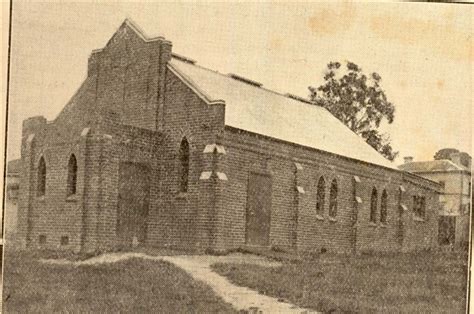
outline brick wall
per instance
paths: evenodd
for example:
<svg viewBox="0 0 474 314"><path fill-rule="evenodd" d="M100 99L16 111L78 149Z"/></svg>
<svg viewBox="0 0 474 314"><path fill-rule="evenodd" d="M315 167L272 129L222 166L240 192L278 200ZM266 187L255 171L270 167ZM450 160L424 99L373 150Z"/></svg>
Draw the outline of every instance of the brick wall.
<svg viewBox="0 0 474 314"><path fill-rule="evenodd" d="M157 198L158 208L155 216L151 219L153 226L150 230L149 237L152 245L167 245L177 247L207 247L209 218L204 212L212 198L214 186L208 182L202 182L199 178L205 167L205 154L203 154L205 146L216 142L223 128L224 114L224 106L217 104L209 105L195 93L172 72L169 69L166 73L165 88L165 104L163 110L163 139L162 150L158 157L161 174L160 192ZM190 147L189 176L188 190L184 193L180 192L179 163L179 149L182 138L186 137Z"/></svg>
<svg viewBox="0 0 474 314"><path fill-rule="evenodd" d="M271 173L273 180L271 229L271 245L289 249L293 247L294 228L296 230L298 250L320 250L324 248L331 251L348 252L353 250L364 251L372 250L381 251L406 250L426 248L432 246L432 239L436 239L436 218L437 212L436 193L437 185L424 180L414 179L406 180L403 173L395 170L387 169L340 157L227 127L224 144L227 152L228 181L224 196L226 204L223 208L227 223L223 226L227 247L233 247L245 245L245 227L247 203L247 187L249 172L253 171ZM408 204L410 196L415 194L426 195L426 218L422 221L414 220L412 204ZM322 175L326 181L324 215L316 218L316 204L317 182ZM328 216L330 185L335 178L338 186L337 213L335 220ZM371 195L373 186L378 190L377 222L372 224L369 220ZM387 193L387 221L384 225L380 221L380 208L381 196L384 189ZM405 236L402 242L399 241L400 219L404 221ZM408 211L400 218L400 206L407 202ZM400 201L399 197L401 186L407 191ZM304 194L297 190L297 185L303 188ZM354 214L358 223L354 225ZM361 202L357 202L354 196L358 197ZM296 222L295 211L298 213Z"/></svg>
<svg viewBox="0 0 474 314"><path fill-rule="evenodd" d="M79 172L77 179L77 193L71 196L67 196L67 180L69 159L73 153L77 160L78 169L83 169L85 156L84 140L79 133L75 141L50 143L46 136L47 132L44 124L35 129L24 128L24 139L22 147L22 172L20 182L21 188L18 219L19 235L25 246L27 241L31 246L40 246L39 240L41 236L46 242L41 244L42 247L78 250L81 244L82 208L83 189L85 176ZM46 195L39 196L37 192L38 178L38 165L42 157L46 164ZM67 237L69 243L65 245L60 244L61 237ZM34 131L37 133L27 134Z"/></svg>

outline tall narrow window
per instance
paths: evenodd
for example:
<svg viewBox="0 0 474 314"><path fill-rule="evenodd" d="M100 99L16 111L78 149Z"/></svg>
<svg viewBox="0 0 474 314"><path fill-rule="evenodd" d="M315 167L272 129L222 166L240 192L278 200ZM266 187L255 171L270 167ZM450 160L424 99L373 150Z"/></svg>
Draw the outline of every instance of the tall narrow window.
<svg viewBox="0 0 474 314"><path fill-rule="evenodd" d="M331 184L330 193L329 212L329 216L334 218L337 214L337 200L338 188L336 179L334 179Z"/></svg>
<svg viewBox="0 0 474 314"><path fill-rule="evenodd" d="M386 223L387 221L387 200L388 196L386 190L384 189L382 193L381 200L380 218L380 222L382 223Z"/></svg>
<svg viewBox="0 0 474 314"><path fill-rule="evenodd" d="M76 158L74 154L73 153L70 157L68 165L68 169L67 188L67 194L68 196L76 194L77 174L77 162Z"/></svg>
<svg viewBox="0 0 474 314"><path fill-rule="evenodd" d="M186 138L187 137L184 137L181 142L179 155L180 157L180 191L183 192L187 192L188 188L189 166L189 144Z"/></svg>
<svg viewBox="0 0 474 314"><path fill-rule="evenodd" d="M41 157L41 158L38 165L37 184L37 196L41 196L45 195L46 187L46 165L45 161L43 157Z"/></svg>
<svg viewBox="0 0 474 314"><path fill-rule="evenodd" d="M374 187L372 191L370 209L370 222L376 223L377 204L378 193L377 192L376 188Z"/></svg>
<svg viewBox="0 0 474 314"><path fill-rule="evenodd" d="M319 182L318 180L317 190L316 209L316 215L321 216L323 216L324 211L325 191L325 182L324 177L320 177Z"/></svg>

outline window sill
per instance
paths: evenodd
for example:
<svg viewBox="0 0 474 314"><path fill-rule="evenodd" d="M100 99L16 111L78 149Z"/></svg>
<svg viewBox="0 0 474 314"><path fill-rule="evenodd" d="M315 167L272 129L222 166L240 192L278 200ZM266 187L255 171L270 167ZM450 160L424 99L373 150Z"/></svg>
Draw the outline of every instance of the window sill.
<svg viewBox="0 0 474 314"><path fill-rule="evenodd" d="M324 217L320 215L316 215L316 219L322 221L324 220Z"/></svg>
<svg viewBox="0 0 474 314"><path fill-rule="evenodd" d="M373 222L369 222L368 226L369 225L371 227L377 227L378 225L377 224Z"/></svg>
<svg viewBox="0 0 474 314"><path fill-rule="evenodd" d="M425 222L425 219L420 217L414 217L413 220L419 222Z"/></svg>
<svg viewBox="0 0 474 314"><path fill-rule="evenodd" d="M328 221L329 220L331 222L337 222L337 219L333 217L329 217Z"/></svg>

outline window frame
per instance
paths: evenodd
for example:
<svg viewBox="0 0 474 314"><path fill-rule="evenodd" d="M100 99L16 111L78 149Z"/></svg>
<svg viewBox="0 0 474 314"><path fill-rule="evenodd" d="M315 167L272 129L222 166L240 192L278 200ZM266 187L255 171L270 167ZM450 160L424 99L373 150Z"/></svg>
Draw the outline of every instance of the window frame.
<svg viewBox="0 0 474 314"><path fill-rule="evenodd" d="M413 208L414 214L417 219L425 220L426 216L426 197L421 195L413 195Z"/></svg>
<svg viewBox="0 0 474 314"><path fill-rule="evenodd" d="M67 186L67 195L68 197L76 195L77 191L77 180L78 172L77 159L75 155L71 153L68 163L68 167Z"/></svg>
<svg viewBox="0 0 474 314"><path fill-rule="evenodd" d="M179 193L187 193L189 186L189 180L190 158L190 146L189 142L186 137L182 137L179 148Z"/></svg>
<svg viewBox="0 0 474 314"><path fill-rule="evenodd" d="M41 156L41 157L38 163L37 172L37 177L36 196L39 197L44 197L46 194L46 184L47 172L47 168L44 156Z"/></svg>
<svg viewBox="0 0 474 314"><path fill-rule="evenodd" d="M337 216L337 209L338 190L338 185L337 180L336 178L331 181L330 189L329 202L329 208L328 213L329 217L335 219Z"/></svg>
<svg viewBox="0 0 474 314"><path fill-rule="evenodd" d="M321 176L318 181L317 187L316 204L316 216L320 218L323 218L324 214L325 201L326 191L325 192L326 187L326 183L324 177L325 176Z"/></svg>
<svg viewBox="0 0 474 314"><path fill-rule="evenodd" d="M377 221L377 217L378 197L378 192L376 188L374 187L373 187L371 192L370 205L369 222L374 223L374 225Z"/></svg>
<svg viewBox="0 0 474 314"><path fill-rule="evenodd" d="M386 224L387 223L388 209L388 194L385 188L382 192L381 198L380 211L380 221L382 224Z"/></svg>

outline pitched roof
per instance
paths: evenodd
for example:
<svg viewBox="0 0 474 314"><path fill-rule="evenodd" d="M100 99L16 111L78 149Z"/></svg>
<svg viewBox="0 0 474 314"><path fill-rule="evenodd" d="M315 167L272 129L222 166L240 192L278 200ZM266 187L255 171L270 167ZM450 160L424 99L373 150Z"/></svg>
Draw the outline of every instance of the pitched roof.
<svg viewBox="0 0 474 314"><path fill-rule="evenodd" d="M317 149L331 153L386 167L397 168L329 112L325 108L304 102L291 95L285 95L263 88L261 84L232 74L226 75L202 67L181 58L174 57L169 63L170 69L183 79L190 87L209 103L224 101L226 105L225 116L225 124L229 126L278 139Z"/></svg>
<svg viewBox="0 0 474 314"><path fill-rule="evenodd" d="M430 161L411 162L400 165L398 168L402 170L415 173L420 172L438 172L461 171L470 171L466 168L458 165L449 160L434 160Z"/></svg>

